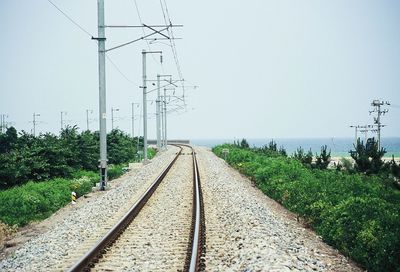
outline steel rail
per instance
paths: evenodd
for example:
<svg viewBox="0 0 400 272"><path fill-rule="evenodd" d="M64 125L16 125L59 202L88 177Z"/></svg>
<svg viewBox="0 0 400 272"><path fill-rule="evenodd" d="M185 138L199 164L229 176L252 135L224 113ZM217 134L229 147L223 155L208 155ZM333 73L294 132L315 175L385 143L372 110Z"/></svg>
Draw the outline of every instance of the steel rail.
<svg viewBox="0 0 400 272"><path fill-rule="evenodd" d="M141 210L158 186L175 162L181 153L182 151L182 147L173 160L164 170L151 185L137 202L134 204L123 218L119 220L117 224L102 238L98 242L76 263L67 271L72 272L82 271L89 270L98 259L106 252L106 248L113 244L120 235L127 227Z"/></svg>
<svg viewBox="0 0 400 272"><path fill-rule="evenodd" d="M195 212L194 215L195 216L194 220L194 228L192 242L191 256L189 268L189 272L194 272L199 270L201 253L201 217L200 188L200 184L197 162L194 149L192 147L193 161L193 165L194 169L193 171L194 175L193 180L194 178L195 193L194 191L195 196L194 207Z"/></svg>
<svg viewBox="0 0 400 272"><path fill-rule="evenodd" d="M204 211L202 195L199 171L195 151L193 147L189 145L179 143L179 146L185 146L191 149L192 154L193 170L193 184L194 188L193 193L192 223L190 237L190 243L188 248L188 252L185 265L184 270L191 272L204 270L204 264L202 258L205 251L204 249L205 245L205 228Z"/></svg>

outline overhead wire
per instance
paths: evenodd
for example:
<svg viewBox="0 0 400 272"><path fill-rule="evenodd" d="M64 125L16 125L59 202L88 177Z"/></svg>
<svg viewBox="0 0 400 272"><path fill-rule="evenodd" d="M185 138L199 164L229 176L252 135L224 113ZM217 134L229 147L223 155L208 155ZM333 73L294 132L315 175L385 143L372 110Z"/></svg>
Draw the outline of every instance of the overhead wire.
<svg viewBox="0 0 400 272"><path fill-rule="evenodd" d="M185 90L184 81L179 60L175 42L175 38L173 33L172 26L168 31L170 38L169 40L171 45L171 48L173 55L175 61L176 67L181 84L183 91L183 97L185 97ZM160 4L163 14L164 20L166 25L172 25L169 13L168 6L166 0L159 0Z"/></svg>
<svg viewBox="0 0 400 272"><path fill-rule="evenodd" d="M137 0L131 0L131 2L134 6L138 17L141 25L144 26L142 18L140 14L139 7L137 1ZM147 45L148 50L152 52L150 44L148 40L145 40ZM143 36L147 36L145 31L143 26L142 29ZM164 74L165 73L163 63L161 63L161 67ZM153 54L151 54L153 60L157 63L158 63L155 58Z"/></svg>
<svg viewBox="0 0 400 272"><path fill-rule="evenodd" d="M94 36L90 33L84 28L74 20L67 14L62 10L55 4L50 0L47 0L49 3L61 13L71 22L90 37L92 37Z"/></svg>
<svg viewBox="0 0 400 272"><path fill-rule="evenodd" d="M180 65L176 47L175 40L172 27L168 30L171 38L169 39L172 49L178 72L180 79L184 79L183 78ZM169 13L168 6L166 0L159 0L162 10L164 18L166 25L172 25ZM164 12L164 8L165 6L165 10ZM164 1L164 6L163 4Z"/></svg>
<svg viewBox="0 0 400 272"><path fill-rule="evenodd" d="M137 85L137 84L128 78L121 70L108 55L109 54L105 54L105 55L108 60L114 67L119 73L122 77L123 77L129 82L135 85Z"/></svg>
<svg viewBox="0 0 400 272"><path fill-rule="evenodd" d="M87 35L92 38L93 36L93 35L78 23L73 19L65 12L60 8L53 2L50 0L46 0L55 8L71 22ZM131 83L137 85L136 83L131 80L125 75L114 61L106 54L106 57L117 71L121 74L121 76Z"/></svg>

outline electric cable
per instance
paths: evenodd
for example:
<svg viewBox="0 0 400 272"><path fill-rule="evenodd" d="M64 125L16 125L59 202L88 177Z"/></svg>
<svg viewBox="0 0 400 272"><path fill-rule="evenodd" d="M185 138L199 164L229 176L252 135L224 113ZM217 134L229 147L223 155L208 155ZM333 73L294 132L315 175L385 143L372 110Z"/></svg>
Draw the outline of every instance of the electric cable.
<svg viewBox="0 0 400 272"><path fill-rule="evenodd" d="M62 10L50 0L47 0L49 3L61 13L71 22L76 26L82 31L88 35L89 37L93 37L93 35L91 34L85 29L74 20Z"/></svg>

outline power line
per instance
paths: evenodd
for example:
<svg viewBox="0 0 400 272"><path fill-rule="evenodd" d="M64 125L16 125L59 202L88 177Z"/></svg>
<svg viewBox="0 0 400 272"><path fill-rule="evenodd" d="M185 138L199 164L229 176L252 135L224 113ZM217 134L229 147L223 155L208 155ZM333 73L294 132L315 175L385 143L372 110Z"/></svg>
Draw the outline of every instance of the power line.
<svg viewBox="0 0 400 272"><path fill-rule="evenodd" d="M139 8L136 0L133 0L132 4L135 6L135 9L138 16L139 20L142 26L143 24L144 26L142 18L140 14ZM150 44L148 40L145 40L148 48L148 51L152 51L151 48ZM147 36L145 31L143 27L142 29L142 32L144 36ZM153 60L157 63L157 61L156 61L154 56L152 55ZM162 63L161 64L162 68L162 69L164 73L164 69Z"/></svg>
<svg viewBox="0 0 400 272"><path fill-rule="evenodd" d="M121 70L112 60L106 53L106 57L109 61L120 74L123 77L129 82L135 85L137 85L137 84L128 78Z"/></svg>
<svg viewBox="0 0 400 272"><path fill-rule="evenodd" d="M180 64L179 61L175 42L174 41L175 38L173 32L172 28L167 30L168 31L170 38L169 40L171 45L171 48L175 62L177 70L179 77L180 80L182 80L181 83L183 89L183 93L185 94L185 90L183 81L183 77ZM163 14L164 20L166 25L172 25L166 0L160 0L160 4ZM164 5L163 6L163 1L164 1ZM164 7L165 5L165 9L164 11Z"/></svg>
<svg viewBox="0 0 400 272"><path fill-rule="evenodd" d="M56 5L50 0L46 0L61 13L71 22L85 33L90 37L93 37L93 35L91 34L75 21L68 15Z"/></svg>

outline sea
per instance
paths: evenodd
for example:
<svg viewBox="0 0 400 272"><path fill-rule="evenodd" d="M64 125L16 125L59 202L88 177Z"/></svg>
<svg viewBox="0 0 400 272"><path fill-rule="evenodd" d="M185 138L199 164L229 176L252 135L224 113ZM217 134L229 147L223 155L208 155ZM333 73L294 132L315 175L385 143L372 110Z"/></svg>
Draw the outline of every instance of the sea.
<svg viewBox="0 0 400 272"><path fill-rule="evenodd" d="M281 138L251 139L251 138L247 140L250 146L261 147L268 144L272 139L276 142L278 147L283 146L289 155L293 154L301 146L306 152L311 149L312 153L320 153L322 146L326 145L331 151L331 157L350 157L349 151L354 149L354 138ZM393 154L396 157L400 157L400 137L387 137L381 139L381 147L385 148L387 152L384 157L392 157ZM233 143L236 139L191 139L190 142L195 145L210 147L225 143Z"/></svg>

